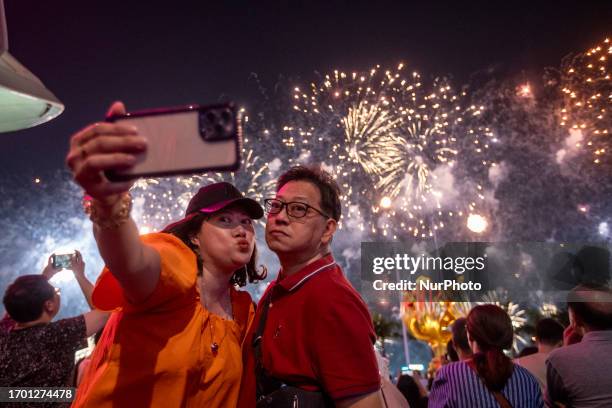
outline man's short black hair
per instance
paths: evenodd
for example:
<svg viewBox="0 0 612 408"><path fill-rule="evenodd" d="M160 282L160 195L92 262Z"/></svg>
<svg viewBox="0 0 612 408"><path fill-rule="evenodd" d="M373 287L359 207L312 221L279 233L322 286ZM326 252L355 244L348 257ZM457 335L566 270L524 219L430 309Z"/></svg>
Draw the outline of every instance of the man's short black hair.
<svg viewBox="0 0 612 408"><path fill-rule="evenodd" d="M451 326L452 340L456 349L459 349L464 352L470 353L471 351L467 336L467 330L466 326L467 324L467 319L462 317L457 319L453 322Z"/></svg>
<svg viewBox="0 0 612 408"><path fill-rule="evenodd" d="M545 318L538 321L536 325L536 331L535 335L538 342L547 345L552 346L556 345L561 342L562 342L563 338L564 327L560 323L554 319L550 318Z"/></svg>
<svg viewBox="0 0 612 408"><path fill-rule="evenodd" d="M48 300L53 299L55 292L54 288L43 275L25 275L17 278L7 289L4 295L3 303L7 312L12 319L20 323L25 323L36 320L42 315L44 303Z"/></svg>
<svg viewBox="0 0 612 408"><path fill-rule="evenodd" d="M538 353L538 348L534 346L526 346L528 347L524 347L517 356L517 358L520 358L524 357Z"/></svg>
<svg viewBox="0 0 612 408"><path fill-rule="evenodd" d="M339 221L341 216L340 188L329 173L318 166L305 166L299 165L291 168L279 177L277 184L277 192L286 184L291 181L307 181L312 183L319 189L321 196L321 210L336 221Z"/></svg>
<svg viewBox="0 0 612 408"><path fill-rule="evenodd" d="M596 284L581 284L570 291L568 298L568 306L583 323L590 330L598 331L603 330L612 330L612 291L608 286Z"/></svg>

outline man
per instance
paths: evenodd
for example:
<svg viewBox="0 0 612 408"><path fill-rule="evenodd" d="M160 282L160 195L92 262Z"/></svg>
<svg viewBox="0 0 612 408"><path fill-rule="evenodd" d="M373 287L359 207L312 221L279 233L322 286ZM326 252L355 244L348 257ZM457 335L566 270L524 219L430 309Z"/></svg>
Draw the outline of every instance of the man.
<svg viewBox="0 0 612 408"><path fill-rule="evenodd" d="M329 174L319 169L296 166L278 178L276 198L265 200L267 214L266 241L271 250L277 254L281 267L277 280L271 283L259 303L256 316L243 345L244 368L239 407L266 406L303 406L316 400L316 406L359 407L382 407L382 396L380 392L380 378L373 346L375 338L371 317L365 304L345 277L330 252L330 244L340 219L341 209L339 189Z"/></svg>
<svg viewBox="0 0 612 408"><path fill-rule="evenodd" d="M51 322L59 311L61 303L59 290L53 287L48 281L59 269L54 268L50 258L41 275L26 275L18 277L6 290L3 300L7 313L0 325L0 387L71 387L71 377L75 361L75 351L87 346L86 339L103 328L109 314L98 311L92 311L76 317ZM78 250L71 262L71 268L90 305L93 285L87 279L84 272L85 264Z"/></svg>
<svg viewBox="0 0 612 408"><path fill-rule="evenodd" d="M612 365L612 291L607 287L596 285L580 285L571 291L568 297L568 308L570 319L570 324L564 333L564 346L552 351L546 361L547 383L546 402L550 407L568 406L579 408L612 407L612 378L609 374L609 369ZM574 344L569 344L581 336L582 340Z"/></svg>
<svg viewBox="0 0 612 408"><path fill-rule="evenodd" d="M453 345L460 361L466 360L472 358L473 354L469 344L467 336L466 323L467 322L466 318L457 318L451 326L452 340Z"/></svg>
<svg viewBox="0 0 612 408"><path fill-rule="evenodd" d="M536 337L537 352L514 360L515 363L524 367L534 375L538 381L544 396L546 383L546 367L545 362L550 352L562 345L563 341L563 335L564 327L558 322L550 317L539 320L536 326Z"/></svg>

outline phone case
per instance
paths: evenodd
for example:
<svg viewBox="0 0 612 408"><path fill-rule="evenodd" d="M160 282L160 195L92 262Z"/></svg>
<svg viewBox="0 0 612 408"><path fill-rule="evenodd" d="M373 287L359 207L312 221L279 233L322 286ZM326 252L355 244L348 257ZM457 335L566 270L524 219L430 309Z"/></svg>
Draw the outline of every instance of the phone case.
<svg viewBox="0 0 612 408"><path fill-rule="evenodd" d="M52 254L52 264L54 268L66 268L70 267L74 254Z"/></svg>
<svg viewBox="0 0 612 408"><path fill-rule="evenodd" d="M240 152L242 133L235 106L231 103L207 106L193 106L137 112L107 118L108 122L121 123L136 126L140 135L148 140L147 152L139 155L136 163L130 170L105 172L110 181L119 181L142 177L157 177L183 174L202 173L210 171L236 171L240 165Z"/></svg>

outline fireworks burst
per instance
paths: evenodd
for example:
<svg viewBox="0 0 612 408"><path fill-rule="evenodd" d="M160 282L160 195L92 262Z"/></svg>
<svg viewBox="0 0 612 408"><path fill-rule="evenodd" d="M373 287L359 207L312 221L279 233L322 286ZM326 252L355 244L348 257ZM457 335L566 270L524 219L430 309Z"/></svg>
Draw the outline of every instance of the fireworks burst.
<svg viewBox="0 0 612 408"><path fill-rule="evenodd" d="M274 182L269 176L269 164L264 162L251 146L251 141L248 137L244 139L241 157L242 161L240 170L236 172L220 173L208 173L185 176L151 179L141 179L137 181L131 191L134 198L134 214L142 233L159 230L172 221L182 218L189 201L199 188L210 183L225 181L233 184L245 195L263 204L264 198L270 195L273 190ZM244 120L248 122L248 116L244 115Z"/></svg>
<svg viewBox="0 0 612 408"><path fill-rule="evenodd" d="M551 318L556 316L560 313L559 312L558 306L552 303L542 303L544 304L540 305L538 310L540 315L544 318Z"/></svg>
<svg viewBox="0 0 612 408"><path fill-rule="evenodd" d="M524 310L517 304L509 300L507 291L503 288L498 290L493 290L488 292L483 296L483 300L478 304L494 304L505 310L511 318L512 324L515 330L523 327L527 321Z"/></svg>
<svg viewBox="0 0 612 408"><path fill-rule="evenodd" d="M612 104L612 83L609 70L609 61L612 56L612 45L607 37L603 42L582 53L565 57L562 62L559 74L562 96L558 110L561 125L569 129L576 148L586 150L589 161L597 165L612 163L610 159L610 139L612 131L612 117L609 112Z"/></svg>
<svg viewBox="0 0 612 408"><path fill-rule="evenodd" d="M283 142L288 149L294 150L298 161L328 161L335 163L328 168L344 190L343 201L351 216L379 219L378 225L371 221L372 234L392 235L394 239L408 234L421 238L431 237L437 229L444 227L444 221L449 217L462 217L478 208L476 196L484 197L476 191L459 195L453 185L453 172L460 151L468 150L480 156L480 162L485 169L492 165L487 158L488 140L493 135L488 128L470 128L469 118L480 115L483 108L467 104L465 91L456 92L445 79L436 79L430 88L424 86L419 73L403 74L401 63L394 71L382 70L379 65L367 72L348 74L337 70L323 78L319 83L311 83L309 92L303 92L296 86L293 96L296 115L293 126L285 126ZM476 182L474 190L483 188Z"/></svg>

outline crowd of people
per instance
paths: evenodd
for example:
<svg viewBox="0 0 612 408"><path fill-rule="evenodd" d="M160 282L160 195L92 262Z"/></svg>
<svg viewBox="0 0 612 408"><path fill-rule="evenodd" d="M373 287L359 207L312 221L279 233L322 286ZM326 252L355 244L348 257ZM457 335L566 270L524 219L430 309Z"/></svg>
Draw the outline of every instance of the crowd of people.
<svg viewBox="0 0 612 408"><path fill-rule="evenodd" d="M473 307L466 318L455 319L451 327L452 339L448 344L446 357L441 366L433 374L428 387L422 385L420 375L400 375L397 385L412 407L554 407L612 407L612 380L605 373L612 349L612 292L607 285L595 284L580 284L568 293L568 309L570 324L566 327L553 318L541 318L535 326L535 347L525 347L514 360L510 359L508 351L512 347L513 333L510 317L502 308L489 304Z"/></svg>
<svg viewBox="0 0 612 408"><path fill-rule="evenodd" d="M428 386L418 374L401 376L392 385L373 346L377 338L368 308L334 259L330 247L341 217L340 191L330 174L317 167L294 166L279 177L275 196L265 199L263 205L241 194L232 184L222 182L202 186L190 201L183 218L165 227L161 232L140 236L131 214L130 182L109 182L104 171L133 166L136 154L146 150L146 142L134 128L112 123L94 123L73 135L67 161L76 181L88 195L87 208L99 252L106 265L94 286L85 278L83 257L77 251L70 266L92 310L76 317L53 321L60 307L60 295L48 281L57 271L50 261L41 274L20 276L7 289L3 299L7 314L0 324L0 387L77 387L72 407L413 407L571 407L612 407L612 381L605 373L612 355L612 294L607 287L582 285L571 291L568 300L570 324L566 329L553 319L541 319L536 328L537 351L513 360L507 355L515 337L509 315L497 305L485 304L474 307L466 317L453 322L448 362L437 370ZM265 242L281 263L277 278L269 284L257 305L241 287L265 279L268 271L258 264L254 222L266 215ZM74 355L94 333L97 339L92 355L75 366ZM125 114L124 104L114 103L108 114Z"/></svg>

